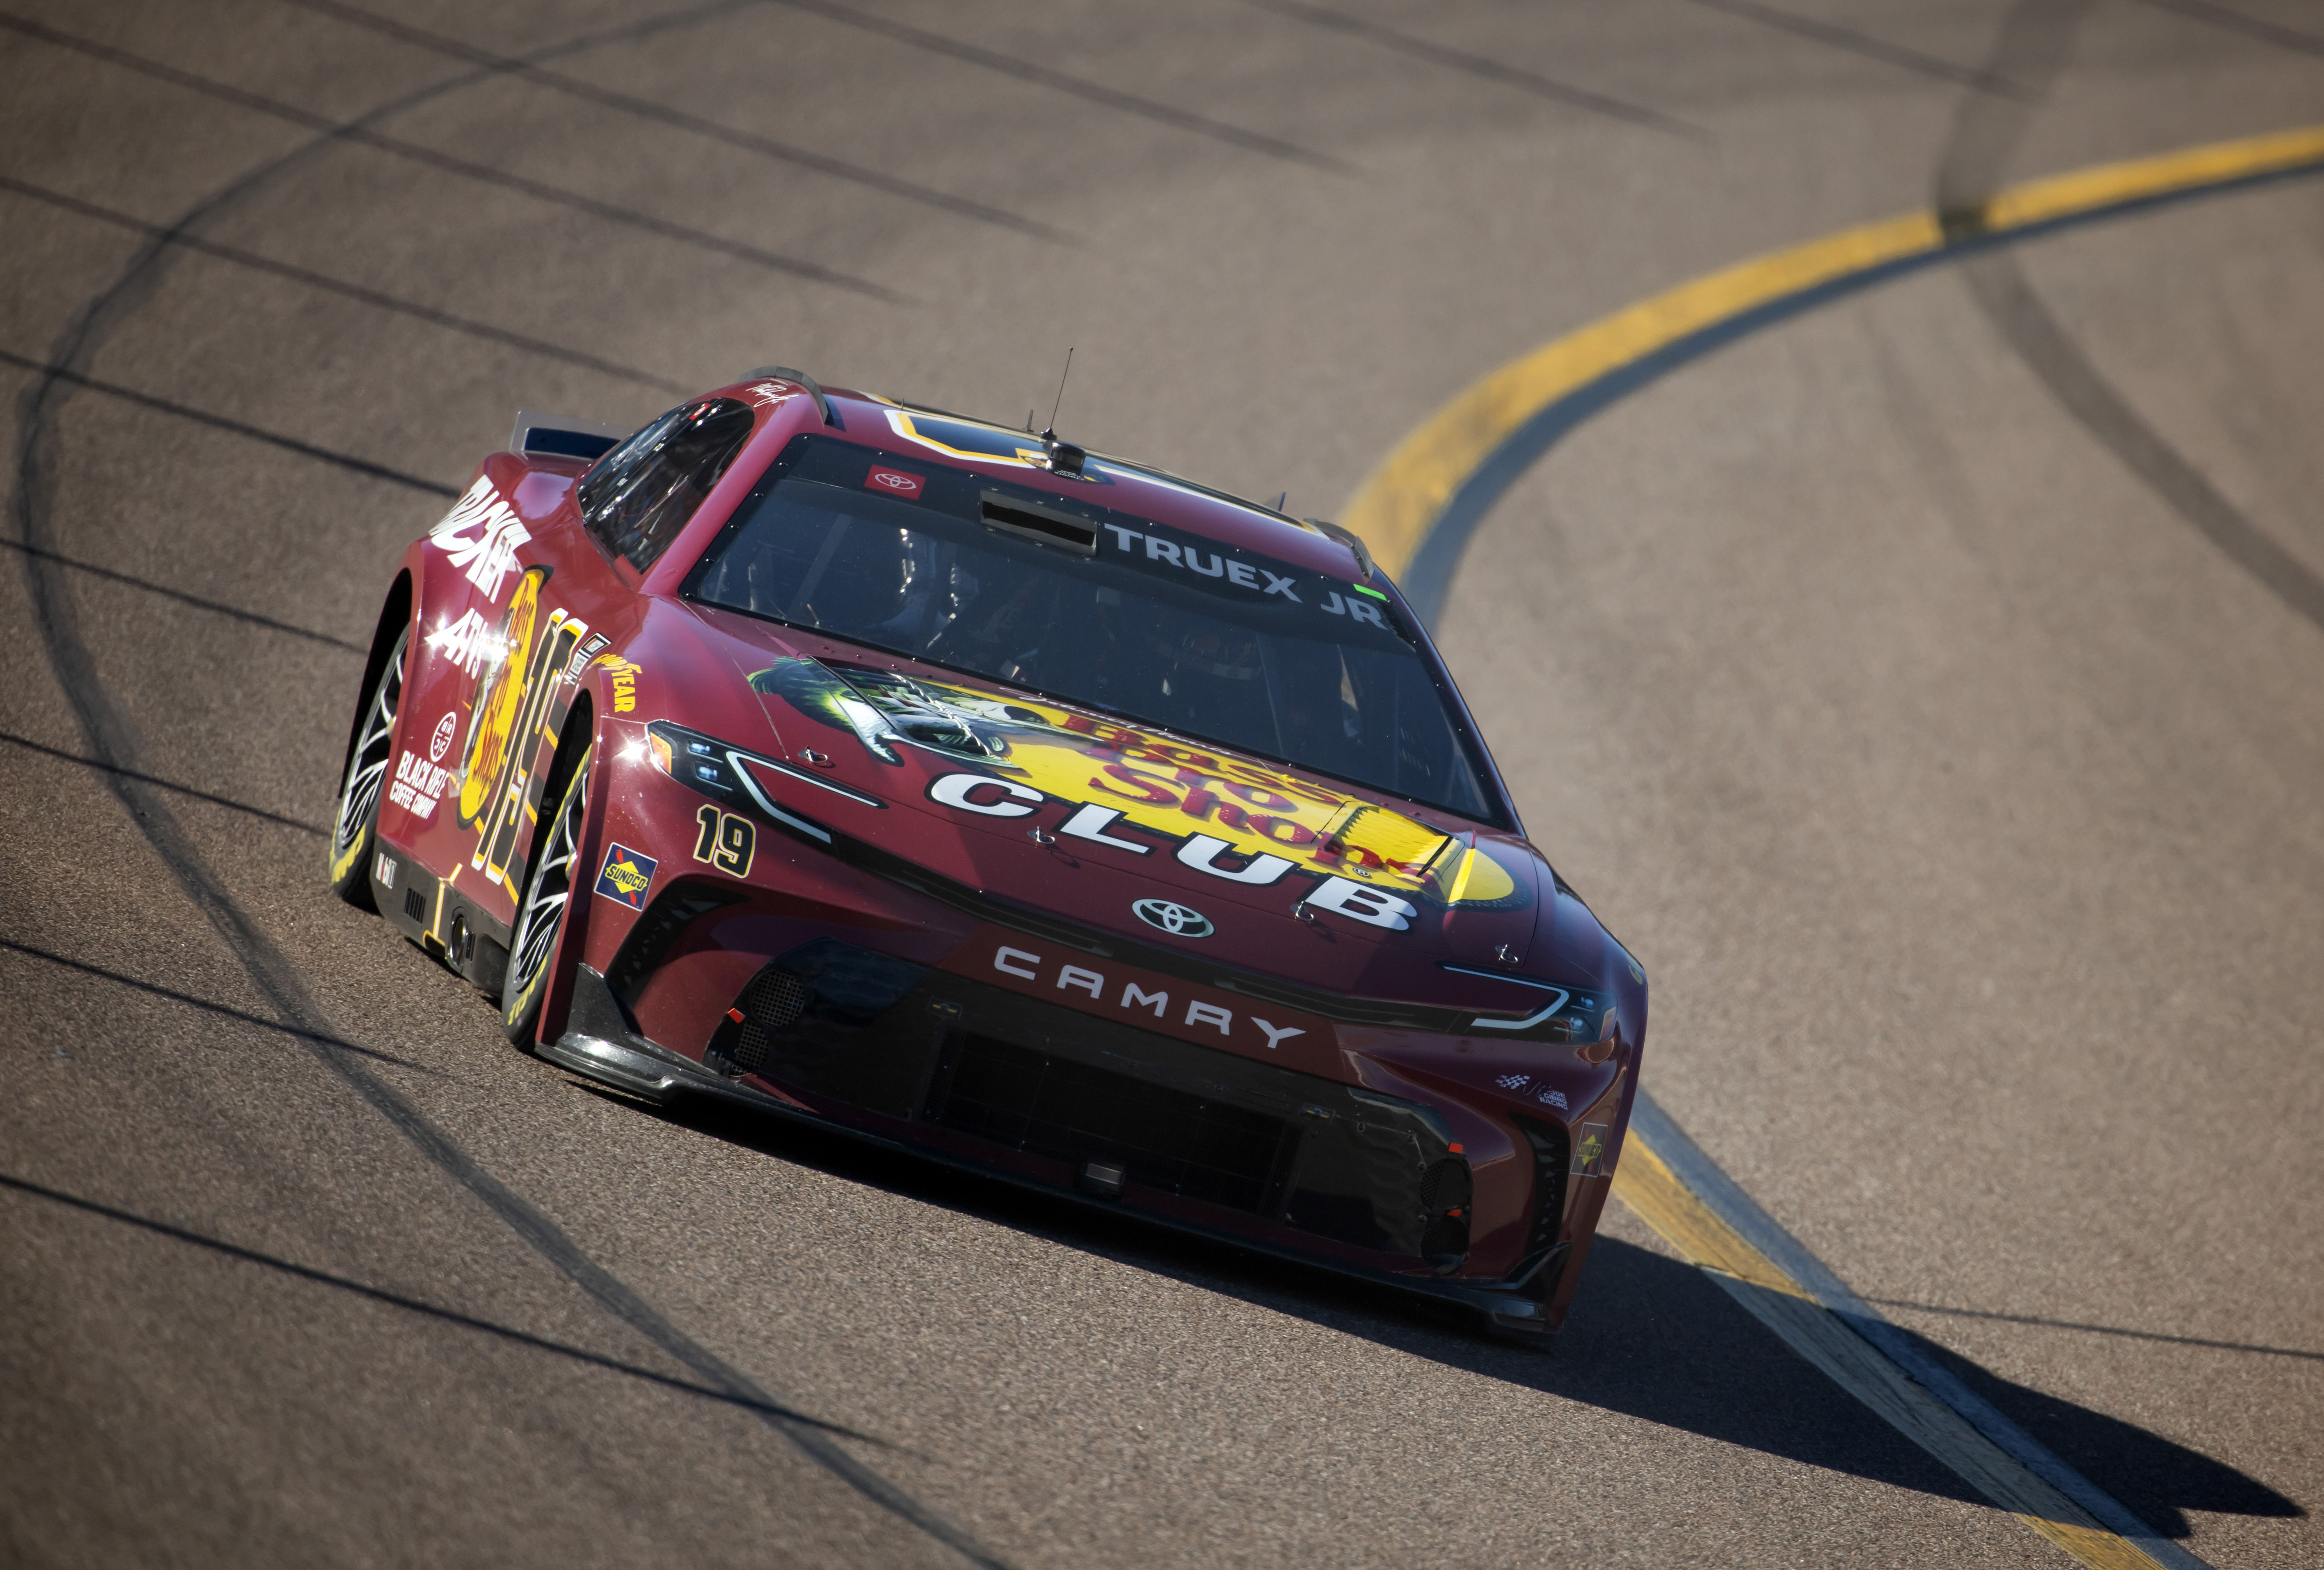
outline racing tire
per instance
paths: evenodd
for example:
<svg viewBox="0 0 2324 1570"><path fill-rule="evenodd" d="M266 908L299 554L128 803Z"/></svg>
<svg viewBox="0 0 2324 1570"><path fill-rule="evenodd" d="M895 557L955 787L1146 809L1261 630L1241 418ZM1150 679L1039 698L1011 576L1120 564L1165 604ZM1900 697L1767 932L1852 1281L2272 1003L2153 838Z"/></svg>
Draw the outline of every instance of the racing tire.
<svg viewBox="0 0 2324 1570"><path fill-rule="evenodd" d="M574 888L574 872L586 815L586 793L595 746L582 752L539 851L512 933L502 1000L502 1022L504 1033L512 1042L530 1051L538 1028L541 1003Z"/></svg>
<svg viewBox="0 0 2324 1570"><path fill-rule="evenodd" d="M337 803L328 849L328 873L331 890L345 902L364 911L376 911L370 874L376 845L376 826L383 791L392 754L394 730L402 688L410 634L408 626L399 636L376 681L364 696L360 726Z"/></svg>

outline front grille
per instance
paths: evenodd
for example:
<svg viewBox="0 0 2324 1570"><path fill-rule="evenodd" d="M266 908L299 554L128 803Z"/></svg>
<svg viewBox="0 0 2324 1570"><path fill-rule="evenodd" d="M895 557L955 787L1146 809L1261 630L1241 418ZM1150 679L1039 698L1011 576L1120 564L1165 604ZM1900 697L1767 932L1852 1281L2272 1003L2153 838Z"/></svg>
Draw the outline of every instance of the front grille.
<svg viewBox="0 0 2324 1570"><path fill-rule="evenodd" d="M1082 1163L1094 1160L1123 1166L1127 1181L1252 1214L1271 1209L1296 1145L1296 1134L1279 1119L982 1035L954 1033L946 1039L928 1107L930 1120L946 1128L1028 1152Z"/></svg>
<svg viewBox="0 0 2324 1570"><path fill-rule="evenodd" d="M744 1016L732 1051L733 1062L740 1069L755 1071L766 1064L774 1035L792 1024L804 1011L807 1002L807 989L797 976L770 967L762 969L746 988L738 1005Z"/></svg>
<svg viewBox="0 0 2324 1570"><path fill-rule="evenodd" d="M1534 1159L1534 1214L1525 1253L1528 1258L1555 1244L1563 1223L1571 1154L1570 1134L1564 1126L1519 1115L1514 1120L1530 1145Z"/></svg>
<svg viewBox="0 0 2324 1570"><path fill-rule="evenodd" d="M414 921L424 921L427 914L427 900L420 889L415 886L408 889L405 897L404 907L407 917Z"/></svg>

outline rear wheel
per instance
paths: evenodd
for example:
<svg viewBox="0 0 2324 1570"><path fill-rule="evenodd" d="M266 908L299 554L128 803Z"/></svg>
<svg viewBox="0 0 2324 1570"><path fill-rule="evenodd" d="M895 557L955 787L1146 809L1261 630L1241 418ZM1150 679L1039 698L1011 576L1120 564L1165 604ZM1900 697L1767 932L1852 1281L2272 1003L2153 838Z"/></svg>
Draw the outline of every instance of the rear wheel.
<svg viewBox="0 0 2324 1570"><path fill-rule="evenodd" d="M503 994L503 1029L512 1042L530 1049L537 1031L542 997L574 887L576 859L584 825L587 785L595 748L584 752L573 772L540 849L515 923Z"/></svg>
<svg viewBox="0 0 2324 1570"><path fill-rule="evenodd" d="M337 802L329 848L328 873L332 891L348 903L364 910L375 910L370 878L380 801L392 752L393 731L401 693L410 632L407 627L399 636L374 684L364 695L360 727Z"/></svg>

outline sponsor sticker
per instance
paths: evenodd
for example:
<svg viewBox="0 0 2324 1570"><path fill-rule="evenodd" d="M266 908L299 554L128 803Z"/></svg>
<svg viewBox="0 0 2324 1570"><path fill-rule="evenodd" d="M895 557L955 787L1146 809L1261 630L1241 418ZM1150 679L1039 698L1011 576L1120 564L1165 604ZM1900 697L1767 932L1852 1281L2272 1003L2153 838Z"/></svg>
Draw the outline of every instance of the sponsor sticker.
<svg viewBox="0 0 2324 1570"><path fill-rule="evenodd" d="M1498 1087L1506 1090L1521 1091L1530 1083L1530 1076L1523 1073L1508 1073L1498 1077L1494 1082Z"/></svg>
<svg viewBox="0 0 2324 1570"><path fill-rule="evenodd" d="M643 667L617 655L605 655L599 661L611 676L613 709L618 713L629 713L636 708L636 681Z"/></svg>
<svg viewBox="0 0 2324 1570"><path fill-rule="evenodd" d="M658 862L616 843L610 845L595 891L633 910L642 910Z"/></svg>
<svg viewBox="0 0 2324 1570"><path fill-rule="evenodd" d="M577 680L584 668L609 647L611 639L603 633L591 633L576 646L564 668L564 675L567 680Z"/></svg>
<svg viewBox="0 0 2324 1570"><path fill-rule="evenodd" d="M1568 1110L1568 1102L1562 1091L1550 1088L1543 1088L1536 1098L1542 1104L1553 1106L1561 1111Z"/></svg>
<svg viewBox="0 0 2324 1570"><path fill-rule="evenodd" d="M517 548L532 537L507 502L501 499L489 478L481 476L447 515L429 531L429 540L444 550L452 567L465 570L470 582L484 593L488 601L496 602L503 581L517 569Z"/></svg>
<svg viewBox="0 0 2324 1570"><path fill-rule="evenodd" d="M396 860L383 853L377 857L376 872L378 880L383 886L393 888L399 866Z"/></svg>
<svg viewBox="0 0 2324 1570"><path fill-rule="evenodd" d="M401 751L395 773L388 786L390 803L424 821L430 819L448 782L451 771L407 750ZM433 746L439 757L450 739L443 728L452 722L452 716L447 714L438 727Z"/></svg>
<svg viewBox="0 0 2324 1570"><path fill-rule="evenodd" d="M923 476L881 464L875 464L871 467L864 482L866 487L908 499L918 500L925 491L925 480Z"/></svg>
<svg viewBox="0 0 2324 1570"><path fill-rule="evenodd" d="M481 612L472 608L456 620L444 625L424 638L425 644L458 666L471 679L476 678L484 662L496 659L503 645Z"/></svg>
<svg viewBox="0 0 2324 1570"><path fill-rule="evenodd" d="M429 750L429 762L440 763L456 737L457 727L456 712L447 712L440 719L432 733Z"/></svg>
<svg viewBox="0 0 2324 1570"><path fill-rule="evenodd" d="M930 800L964 814L1028 821L1049 803L1064 810L1054 837L1143 860L1163 855L1209 877L1258 889L1305 874L1314 886L1286 887L1307 914L1329 914L1387 932L1408 932L1425 910L1517 910L1534 902L1533 878L1516 856L1282 770L1188 745L1177 739L1012 695L865 667L837 668L797 656L752 675L752 685L839 735L852 735L889 764L900 760L890 742L900 739L965 766L930 781Z"/></svg>
<svg viewBox="0 0 2324 1570"><path fill-rule="evenodd" d="M1590 1177L1605 1176L1607 1171L1606 1160L1609 1151L1609 1125L1584 1124L1577 1133L1573 1148L1572 1175Z"/></svg>

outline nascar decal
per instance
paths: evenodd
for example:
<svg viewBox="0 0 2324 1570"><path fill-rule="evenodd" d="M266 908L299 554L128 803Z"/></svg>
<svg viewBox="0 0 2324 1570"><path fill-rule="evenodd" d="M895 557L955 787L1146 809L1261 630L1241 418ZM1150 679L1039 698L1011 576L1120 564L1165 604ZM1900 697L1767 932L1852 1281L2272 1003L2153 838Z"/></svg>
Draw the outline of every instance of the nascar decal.
<svg viewBox="0 0 2324 1570"><path fill-rule="evenodd" d="M1415 903L1470 909L1516 909L1532 903L1530 877L1502 865L1485 850L1398 813L1273 768L1036 702L1006 699L953 684L798 658L754 673L752 684L825 726L854 733L877 757L899 765L907 748L978 767L936 779L929 794L945 807L995 817L1028 817L1046 800L1076 804L1056 832L1135 856L1168 850L1187 866L1237 882L1265 886L1296 868L1327 879L1305 902L1400 929ZM1130 824L1178 842L1176 848L1121 833Z"/></svg>
<svg viewBox="0 0 2324 1570"><path fill-rule="evenodd" d="M616 842L609 846L595 891L632 910L642 910L658 865L657 859L637 853Z"/></svg>
<svg viewBox="0 0 2324 1570"><path fill-rule="evenodd" d="M452 567L465 568L469 581L484 593L488 601L496 603L503 582L517 568L516 549L532 537L487 477L480 476L447 515L429 532L429 540L445 551Z"/></svg>

